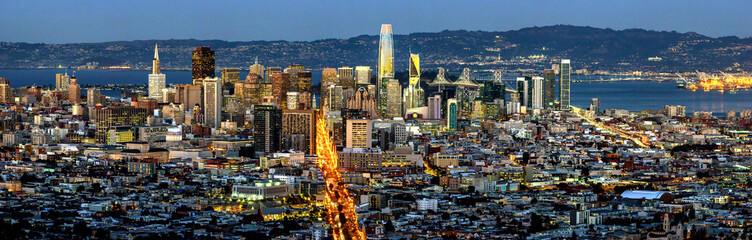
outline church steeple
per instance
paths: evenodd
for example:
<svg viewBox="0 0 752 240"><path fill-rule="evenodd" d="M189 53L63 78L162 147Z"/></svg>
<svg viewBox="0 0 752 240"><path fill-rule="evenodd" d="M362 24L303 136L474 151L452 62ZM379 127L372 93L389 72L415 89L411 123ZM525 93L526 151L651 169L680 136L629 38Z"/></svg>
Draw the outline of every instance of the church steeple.
<svg viewBox="0 0 752 240"><path fill-rule="evenodd" d="M155 49L153 63L153 70L152 74L160 74L161 70L160 67L160 63L158 53L158 47L156 43L155 44Z"/></svg>

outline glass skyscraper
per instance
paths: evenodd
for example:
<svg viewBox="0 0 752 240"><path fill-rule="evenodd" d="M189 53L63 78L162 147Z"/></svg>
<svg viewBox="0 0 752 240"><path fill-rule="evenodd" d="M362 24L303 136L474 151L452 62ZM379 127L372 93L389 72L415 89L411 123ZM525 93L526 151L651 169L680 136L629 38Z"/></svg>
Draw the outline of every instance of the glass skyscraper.
<svg viewBox="0 0 752 240"><path fill-rule="evenodd" d="M377 78L378 82L378 109L383 115L386 111L387 99L387 86L389 79L394 78L394 70L393 66L394 62L393 41L393 33L391 24L382 24L380 33L379 54Z"/></svg>
<svg viewBox="0 0 752 240"><path fill-rule="evenodd" d="M568 110L570 106L570 59L562 59L560 65L560 76L559 80L560 82L560 110Z"/></svg>
<svg viewBox="0 0 752 240"><path fill-rule="evenodd" d="M547 69L543 71L544 85L544 94L543 99L544 109L554 109L556 98L555 94L556 90L556 80L555 71L551 69Z"/></svg>

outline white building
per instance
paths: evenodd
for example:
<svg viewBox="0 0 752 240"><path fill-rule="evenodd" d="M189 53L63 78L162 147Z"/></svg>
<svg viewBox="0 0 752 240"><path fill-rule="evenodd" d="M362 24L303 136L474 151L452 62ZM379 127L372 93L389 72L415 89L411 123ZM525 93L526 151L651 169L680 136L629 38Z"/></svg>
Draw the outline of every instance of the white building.
<svg viewBox="0 0 752 240"><path fill-rule="evenodd" d="M158 55L158 48L155 43L155 50L153 62L152 73L153 74L149 74L149 79L148 83L149 87L149 93L148 91L149 98L155 99L159 101L164 100L162 99L163 93L163 88L164 90L166 85L165 81L166 77L165 74L161 74L160 63Z"/></svg>
<svg viewBox="0 0 752 240"><path fill-rule="evenodd" d="M436 199L430 199L422 198L424 199L420 199L416 200L417 207L419 211L425 211L429 210L438 211L438 200Z"/></svg>
<svg viewBox="0 0 752 240"><path fill-rule="evenodd" d="M241 198L253 200L258 200L270 198L281 197L288 196L290 192L288 185L282 181L269 179L264 181L258 181L248 185L234 185L232 191L232 197L237 198Z"/></svg>

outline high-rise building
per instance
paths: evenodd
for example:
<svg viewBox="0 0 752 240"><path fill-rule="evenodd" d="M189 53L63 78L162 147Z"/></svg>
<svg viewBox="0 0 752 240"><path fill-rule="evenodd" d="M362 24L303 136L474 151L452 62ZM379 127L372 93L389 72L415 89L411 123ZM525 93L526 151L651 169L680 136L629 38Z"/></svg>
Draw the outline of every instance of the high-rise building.
<svg viewBox="0 0 752 240"><path fill-rule="evenodd" d="M100 103L100 99L101 93L100 95L100 90L95 88L91 88L87 90L87 105L90 106L95 106Z"/></svg>
<svg viewBox="0 0 752 240"><path fill-rule="evenodd" d="M387 100L388 94L387 90L388 80L394 78L394 70L393 66L394 62L393 51L393 33L391 24L382 24L380 33L379 52L377 79L378 101L378 108L381 113L386 113L387 105Z"/></svg>
<svg viewBox="0 0 752 240"><path fill-rule="evenodd" d="M517 81L516 82L517 86L516 90L519 95L519 101L522 106L528 106L529 102L528 94L529 90L529 81L526 79L529 77L517 77Z"/></svg>
<svg viewBox="0 0 752 240"><path fill-rule="evenodd" d="M81 103L81 88L79 84L78 85L77 80L75 76L70 77L70 84L68 90L68 98L71 103Z"/></svg>
<svg viewBox="0 0 752 240"><path fill-rule="evenodd" d="M355 75L356 83L362 85L371 84L370 80L371 74L371 68L368 66L356 66L355 69Z"/></svg>
<svg viewBox="0 0 752 240"><path fill-rule="evenodd" d="M503 82L499 81L486 81L481 88L480 96L482 101L487 102L494 102L495 99L505 99L505 86Z"/></svg>
<svg viewBox="0 0 752 240"><path fill-rule="evenodd" d="M355 88L356 83L355 82L354 76L354 72L353 68L347 67L341 67L337 69L338 80L339 84L344 88L342 89L351 89Z"/></svg>
<svg viewBox="0 0 752 240"><path fill-rule="evenodd" d="M568 110L570 106L570 73L571 69L570 64L570 59L562 59L560 64L559 75L560 96L559 99L560 105L560 109L564 110Z"/></svg>
<svg viewBox="0 0 752 240"><path fill-rule="evenodd" d="M265 105L255 105L254 108L254 141L255 152L273 153L280 150L282 123L282 110L278 109L273 106Z"/></svg>
<svg viewBox="0 0 752 240"><path fill-rule="evenodd" d="M284 69L283 73L289 74L289 82L288 91L298 92L298 86L299 82L298 77L298 73L304 71L304 66L300 65L290 65L289 67Z"/></svg>
<svg viewBox="0 0 752 240"><path fill-rule="evenodd" d="M298 84L297 82L298 88L297 92L311 92L312 84L312 73L309 71L302 71L297 73L297 78Z"/></svg>
<svg viewBox="0 0 752 240"><path fill-rule="evenodd" d="M442 100L440 95L436 95L428 98L428 116L426 116L426 118L431 119L441 119L441 104Z"/></svg>
<svg viewBox="0 0 752 240"><path fill-rule="evenodd" d="M298 107L299 99L299 93L297 92L287 92L287 98L286 109L289 110L297 110L299 106Z"/></svg>
<svg viewBox="0 0 752 240"><path fill-rule="evenodd" d="M103 144L110 143L110 133L109 135L110 128L119 127L128 127L144 125L146 123L147 111L145 108L139 108L131 106L109 106L96 110L96 141Z"/></svg>
<svg viewBox="0 0 752 240"><path fill-rule="evenodd" d="M387 86L387 111L385 117L389 118L396 117L403 117L402 110L402 94L401 87L397 79L389 79Z"/></svg>
<svg viewBox="0 0 752 240"><path fill-rule="evenodd" d="M209 47L197 47L192 53L192 78L194 84L202 85L202 79L207 78L215 78L215 52Z"/></svg>
<svg viewBox="0 0 752 240"><path fill-rule="evenodd" d="M600 113L600 100L597 98L593 98L591 99L590 110L593 112L597 114Z"/></svg>
<svg viewBox="0 0 752 240"><path fill-rule="evenodd" d="M337 72L337 68L325 68L322 70L321 85L321 95L320 103L322 108L330 103L328 98L330 94L329 93L330 86L333 86L338 84Z"/></svg>
<svg viewBox="0 0 752 240"><path fill-rule="evenodd" d="M377 116L376 105L376 100L371 93L370 94L366 87L361 86L355 93L346 100L346 108L351 109L356 109L368 112L369 116Z"/></svg>
<svg viewBox="0 0 752 240"><path fill-rule="evenodd" d="M275 73L271 76L272 84L272 96L275 97L277 106L280 106L281 109L286 109L286 100L287 94L285 94L289 91L290 85L290 74L286 73Z"/></svg>
<svg viewBox="0 0 752 240"><path fill-rule="evenodd" d="M329 95L328 95L327 99L326 108L327 112L334 111L340 111L342 108L344 104L344 99L342 86L336 85L330 85L327 91Z"/></svg>
<svg viewBox="0 0 752 240"><path fill-rule="evenodd" d="M13 91L11 87L10 86L8 78L0 77L0 102L3 103L10 103L14 102L13 97Z"/></svg>
<svg viewBox="0 0 752 240"><path fill-rule="evenodd" d="M162 100L162 96L163 90L166 86L166 78L165 74L161 74L161 69L160 62L158 54L158 47L155 43L155 49L153 61L152 72L148 77L149 93L148 91L149 98L156 99L160 101Z"/></svg>
<svg viewBox="0 0 752 240"><path fill-rule="evenodd" d="M249 67L249 74L251 74L251 73L261 77L261 81L259 82L263 83L264 71L265 70L263 65L260 65L258 62L258 57L256 57L254 63L254 64Z"/></svg>
<svg viewBox="0 0 752 240"><path fill-rule="evenodd" d="M68 89L70 82L70 77L67 73L67 70L65 74L60 73L56 74L56 90L68 90Z"/></svg>
<svg viewBox="0 0 752 240"><path fill-rule="evenodd" d="M345 135L346 133L345 148L370 148L372 144L372 138L371 140L372 130L372 121L369 119L350 119L346 121L346 128Z"/></svg>
<svg viewBox="0 0 752 240"><path fill-rule="evenodd" d="M544 109L555 109L556 93L556 75L554 69L547 69L543 71L544 85L544 95L543 99L544 105Z"/></svg>
<svg viewBox="0 0 752 240"><path fill-rule="evenodd" d="M456 99L452 98L447 100L447 112L446 110L447 118L447 129L453 131L457 129L457 123L459 107Z"/></svg>
<svg viewBox="0 0 752 240"><path fill-rule="evenodd" d="M316 148L316 133L315 135L316 127L316 110L283 110L282 115L282 136L286 151L287 150L294 150L303 151L309 154L315 154ZM304 141L295 141L295 135L301 135Z"/></svg>
<svg viewBox="0 0 752 240"><path fill-rule="evenodd" d="M185 109L192 109L196 106L203 107L203 85L185 84L187 85L179 85L175 86L176 90L176 101L183 104Z"/></svg>
<svg viewBox="0 0 752 240"><path fill-rule="evenodd" d="M268 67L266 70L265 74L264 83L267 84L271 84L272 82L272 75L276 73L282 73L282 68L280 67Z"/></svg>
<svg viewBox="0 0 752 240"><path fill-rule="evenodd" d="M420 66L419 55L410 53L409 64L409 83L406 89L405 94L405 109L409 109L424 106L424 91L420 85L420 75L421 77Z"/></svg>
<svg viewBox="0 0 752 240"><path fill-rule="evenodd" d="M545 89L543 77L535 76L536 77L532 77L531 84L532 82L532 88L530 91L531 95L530 100L530 105L532 109L543 109L544 107L544 100L543 102L544 94L544 87Z"/></svg>
<svg viewBox="0 0 752 240"><path fill-rule="evenodd" d="M203 82L204 90L204 121L206 126L219 129L221 126L222 89L221 85L221 80L218 78L205 78Z"/></svg>
<svg viewBox="0 0 752 240"><path fill-rule="evenodd" d="M221 74L221 84L223 87L228 83L233 84L237 82L239 82L240 75L239 70L238 68L223 68Z"/></svg>

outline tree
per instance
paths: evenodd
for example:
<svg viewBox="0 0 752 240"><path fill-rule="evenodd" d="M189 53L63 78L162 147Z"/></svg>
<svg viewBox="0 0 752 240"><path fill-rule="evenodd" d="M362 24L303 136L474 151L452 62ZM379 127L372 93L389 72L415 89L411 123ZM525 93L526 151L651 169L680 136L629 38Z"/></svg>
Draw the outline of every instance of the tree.
<svg viewBox="0 0 752 240"><path fill-rule="evenodd" d="M385 231L389 233L394 232L396 231L394 230L396 230L394 225L392 221L393 220L388 220L384 227L385 227Z"/></svg>

